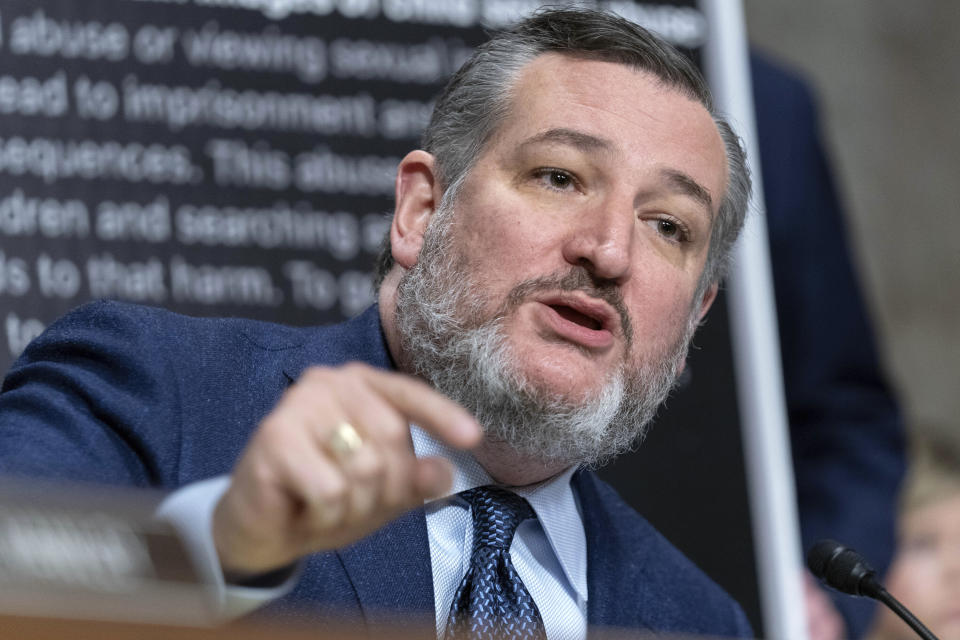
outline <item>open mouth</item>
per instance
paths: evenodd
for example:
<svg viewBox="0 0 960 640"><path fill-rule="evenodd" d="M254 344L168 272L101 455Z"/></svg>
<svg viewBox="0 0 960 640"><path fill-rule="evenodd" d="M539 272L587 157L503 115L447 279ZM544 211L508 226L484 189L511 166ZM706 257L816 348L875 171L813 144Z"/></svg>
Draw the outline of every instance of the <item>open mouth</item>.
<svg viewBox="0 0 960 640"><path fill-rule="evenodd" d="M591 350L606 351L614 344L615 336L616 317L614 311L605 302L573 292L544 297L537 301L542 312L539 317L547 329L547 333L562 340Z"/></svg>
<svg viewBox="0 0 960 640"><path fill-rule="evenodd" d="M602 323L598 320L566 305L552 304L550 307L559 315L566 320L592 330L598 330L602 329Z"/></svg>

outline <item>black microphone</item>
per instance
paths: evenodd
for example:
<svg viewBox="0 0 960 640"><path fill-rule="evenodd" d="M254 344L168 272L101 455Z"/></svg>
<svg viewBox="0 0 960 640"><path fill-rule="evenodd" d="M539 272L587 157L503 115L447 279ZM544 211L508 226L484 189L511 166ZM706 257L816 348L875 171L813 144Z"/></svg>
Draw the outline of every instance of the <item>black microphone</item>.
<svg viewBox="0 0 960 640"><path fill-rule="evenodd" d="M873 598L885 604L925 640L938 640L936 636L884 588L875 571L859 553L833 540L820 540L807 553L807 565L813 575L834 589L851 595Z"/></svg>

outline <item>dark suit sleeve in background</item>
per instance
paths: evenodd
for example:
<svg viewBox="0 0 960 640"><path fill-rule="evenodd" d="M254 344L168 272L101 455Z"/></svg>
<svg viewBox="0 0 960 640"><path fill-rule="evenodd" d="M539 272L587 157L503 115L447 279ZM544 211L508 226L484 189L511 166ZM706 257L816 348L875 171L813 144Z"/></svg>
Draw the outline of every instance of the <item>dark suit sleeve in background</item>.
<svg viewBox="0 0 960 640"><path fill-rule="evenodd" d="M880 365L869 320L851 262L843 216L819 134L816 111L809 91L800 80L754 54L751 59L759 142L787 401L804 549L822 538L834 538L862 552L880 570L886 570L894 548L894 498L904 469L903 432L898 406ZM860 637L865 633L873 611L871 601L836 594L835 601L846 619L850 637Z"/></svg>

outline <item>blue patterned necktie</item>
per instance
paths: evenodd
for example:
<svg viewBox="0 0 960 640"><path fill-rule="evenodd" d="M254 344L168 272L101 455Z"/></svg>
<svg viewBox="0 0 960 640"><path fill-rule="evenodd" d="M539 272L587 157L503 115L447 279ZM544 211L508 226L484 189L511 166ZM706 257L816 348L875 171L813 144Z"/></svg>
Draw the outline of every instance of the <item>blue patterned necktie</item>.
<svg viewBox="0 0 960 640"><path fill-rule="evenodd" d="M509 549L517 527L524 520L535 516L528 502L523 498L507 490L492 486L484 486L459 493L471 506L474 531L470 566L455 593L445 632L445 640L490 640L506 638L546 639L543 623L536 605L520 578L510 558Z"/></svg>

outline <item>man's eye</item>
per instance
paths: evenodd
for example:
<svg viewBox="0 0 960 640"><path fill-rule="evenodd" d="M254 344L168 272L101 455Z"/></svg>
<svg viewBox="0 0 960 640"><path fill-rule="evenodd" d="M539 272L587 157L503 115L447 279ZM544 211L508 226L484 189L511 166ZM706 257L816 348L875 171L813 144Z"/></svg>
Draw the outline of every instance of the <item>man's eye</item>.
<svg viewBox="0 0 960 640"><path fill-rule="evenodd" d="M647 221L659 235L668 240L675 242L686 242L689 236L686 230L682 224L673 220L664 218L658 218Z"/></svg>
<svg viewBox="0 0 960 640"><path fill-rule="evenodd" d="M658 231L665 237L672 239L676 239L680 233L680 229L678 225L668 220L657 220Z"/></svg>
<svg viewBox="0 0 960 640"><path fill-rule="evenodd" d="M547 187L557 190L566 191L575 186L575 180L570 174L562 170L554 169L543 169L538 172L538 177Z"/></svg>

